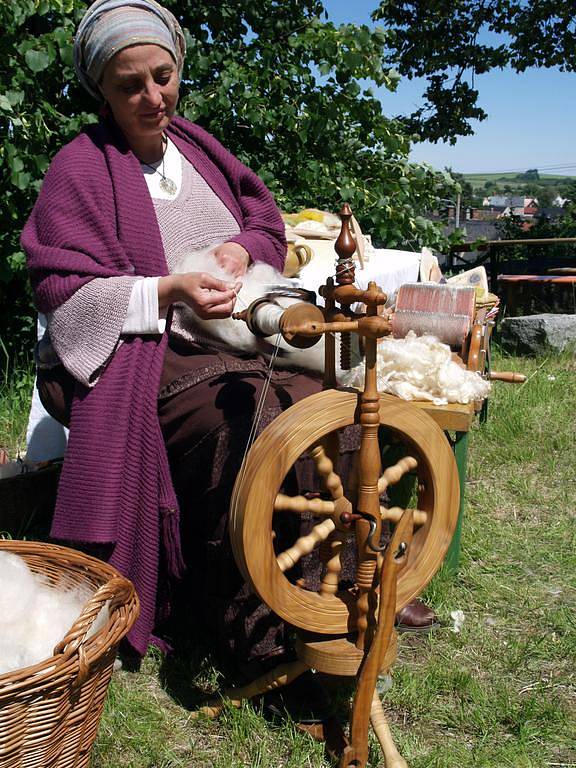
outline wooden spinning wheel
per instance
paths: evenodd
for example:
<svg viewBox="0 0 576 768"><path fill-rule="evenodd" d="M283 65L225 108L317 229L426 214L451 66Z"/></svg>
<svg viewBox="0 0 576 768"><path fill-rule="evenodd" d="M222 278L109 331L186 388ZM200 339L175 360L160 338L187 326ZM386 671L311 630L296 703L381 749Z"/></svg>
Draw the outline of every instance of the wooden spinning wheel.
<svg viewBox="0 0 576 768"><path fill-rule="evenodd" d="M303 349L325 334L325 365L324 390L293 405L266 428L246 454L232 494L229 527L234 556L246 580L273 611L298 630L296 648L299 660L286 663L245 687L226 691L227 698L238 707L241 701L290 682L308 668L339 675L358 675L350 726L350 739L340 758L340 768L365 768L368 757L368 730L370 721L382 746L388 768L405 768L406 764L396 750L376 690L377 674L392 665L396 652L393 615L418 595L438 570L451 541L458 517L459 483L454 456L444 434L431 417L414 406L378 392L376 384L377 340L391 333L391 322L379 313L388 298L372 282L364 292L353 286L354 270L351 257L355 247L349 229L350 210L345 206L341 212L342 228L335 248L339 258L336 268L336 284L330 277L320 291L325 301L324 308L299 303L284 310L259 299L239 315L258 336L281 332L287 342ZM341 361L348 360L350 332L363 336L366 359L363 392L336 389L334 333L342 333ZM286 480L300 458L306 456L311 460L321 490L289 496ZM306 513L312 519L312 529L285 547L280 543L279 517ZM382 496L409 475L416 481L413 508L385 507ZM355 425L361 441L351 468L340 469L340 432ZM298 575L298 568L309 554L320 560L320 584L317 590ZM354 539L356 568L353 587L342 567L344 545ZM382 449L392 438L401 455L389 466L383 466ZM221 701L212 701L201 710L214 717L222 710ZM355 313L350 307L358 302L366 307L366 313Z"/></svg>
<svg viewBox="0 0 576 768"><path fill-rule="evenodd" d="M302 629L323 634L347 633L354 628L355 599L350 589L340 590L340 550L345 540L354 534L356 526L346 522L356 505L354 481L351 477L352 490L347 494L330 455L336 431L358 422L358 394L347 391L325 390L295 405L275 420L261 435L252 448L235 486L231 507L231 537L235 556L244 576L267 604L286 621ZM398 578L396 607L397 611L422 591L439 567L448 548L457 518L459 494L457 474L453 454L443 433L430 417L409 405L389 396L380 396L379 423L393 432L405 449L405 457L382 473L377 487L381 493L409 472L417 476L417 507L414 512L415 531L407 563ZM280 492L284 479L298 458L305 453L311 456L325 491L324 498L289 497ZM274 552L273 515L310 512L317 522L311 531L281 553ZM315 550L323 562L322 582L317 593L289 580L290 570L306 555ZM382 509L382 519L393 524L399 520L403 511L399 508ZM364 526L365 520L356 520L356 525Z"/></svg>

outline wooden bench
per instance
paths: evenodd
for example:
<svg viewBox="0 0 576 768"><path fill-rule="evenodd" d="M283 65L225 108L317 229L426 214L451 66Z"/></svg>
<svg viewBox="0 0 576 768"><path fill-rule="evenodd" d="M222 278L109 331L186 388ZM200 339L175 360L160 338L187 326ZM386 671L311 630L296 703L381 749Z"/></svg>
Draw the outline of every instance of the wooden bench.
<svg viewBox="0 0 576 768"><path fill-rule="evenodd" d="M522 303L522 299L528 299L528 293L532 296L539 289L543 294L552 307L561 296L552 296L552 292L557 293L559 288L565 296L568 305L574 313L576 309L576 274L563 274L527 275L499 275L497 280L504 295L506 314L513 316L517 314L518 309Z"/></svg>

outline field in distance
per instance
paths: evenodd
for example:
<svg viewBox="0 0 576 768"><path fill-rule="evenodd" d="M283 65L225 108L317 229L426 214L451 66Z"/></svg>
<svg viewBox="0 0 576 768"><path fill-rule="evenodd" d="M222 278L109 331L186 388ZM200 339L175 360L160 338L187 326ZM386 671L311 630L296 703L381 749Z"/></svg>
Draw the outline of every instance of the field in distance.
<svg viewBox="0 0 576 768"><path fill-rule="evenodd" d="M471 184L474 189L483 188L487 182L500 186L505 185L521 188L527 185L550 186L556 186L570 183L572 181L576 180L576 176L545 174L539 174L538 179L522 179L522 173L511 172L513 173L500 173L462 174L464 179Z"/></svg>

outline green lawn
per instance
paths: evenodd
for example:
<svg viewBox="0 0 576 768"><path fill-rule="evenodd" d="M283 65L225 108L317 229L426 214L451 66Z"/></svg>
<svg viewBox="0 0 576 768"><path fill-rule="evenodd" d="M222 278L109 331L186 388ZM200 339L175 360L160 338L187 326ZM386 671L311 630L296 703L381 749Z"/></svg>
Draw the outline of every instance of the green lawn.
<svg viewBox="0 0 576 768"><path fill-rule="evenodd" d="M576 368L574 359L499 360L499 367L513 367L530 374L528 383L519 388L496 383L487 425L475 428L472 435L461 569L456 580L440 572L426 593L446 626L428 636L401 636L393 688L384 698L396 740L411 768L505 768L528 768L576 765L576 546L576 485L574 481ZM272 726L247 704L241 711L229 710L217 721L191 721L189 709L202 693L216 689L218 673L199 657L180 660L175 674L180 694L168 694L162 660L151 652L139 674L121 672L115 676L94 755L93 768L169 768L199 766L328 766L320 745L296 731L292 725ZM451 632L450 612L459 609L466 614L460 634ZM380 753L373 744L369 766L382 765Z"/></svg>

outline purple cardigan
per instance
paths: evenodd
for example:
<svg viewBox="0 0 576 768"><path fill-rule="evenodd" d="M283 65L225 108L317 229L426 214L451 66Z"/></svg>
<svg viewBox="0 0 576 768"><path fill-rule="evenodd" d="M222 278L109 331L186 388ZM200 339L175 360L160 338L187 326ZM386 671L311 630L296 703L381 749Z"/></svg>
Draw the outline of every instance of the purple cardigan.
<svg viewBox="0 0 576 768"><path fill-rule="evenodd" d="M70 434L51 533L57 539L115 545L110 562L133 581L141 601L141 615L127 638L140 655L146 652L155 622L158 584L161 567L174 577L183 572L179 532L179 512L157 414L157 395L168 336L127 338L110 359L97 384L91 390L77 382L71 413ZM151 197L138 161L115 124L109 121L86 129L56 155L47 173L38 199L21 237L39 311L51 312L92 278L124 275L161 276L169 273ZM264 261L282 271L286 250L283 223L275 203L262 181L205 131L181 118L175 118L167 130L172 140L234 215L242 231L232 239L245 247L254 261Z"/></svg>

